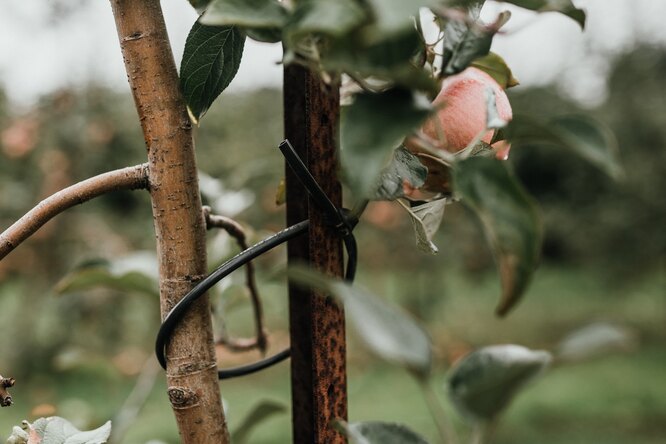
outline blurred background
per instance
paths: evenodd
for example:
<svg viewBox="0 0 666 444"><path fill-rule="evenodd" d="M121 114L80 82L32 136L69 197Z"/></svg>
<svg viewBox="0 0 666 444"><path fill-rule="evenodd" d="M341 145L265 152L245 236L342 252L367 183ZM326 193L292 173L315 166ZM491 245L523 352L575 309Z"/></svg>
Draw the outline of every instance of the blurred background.
<svg viewBox="0 0 666 444"><path fill-rule="evenodd" d="M416 250L409 220L396 204L372 203L356 233L360 244L359 283L406 308L425 323L436 347L438 392L445 403L444 377L451 363L470 350L489 344L511 343L556 351L567 334L591 324L610 328L620 335L605 338L608 353L553 368L514 400L497 432L495 443L662 443L666 438L666 196L666 28L662 27L666 3L650 1L576 1L588 10L588 27L582 34L574 22L554 14L535 15L516 9L504 35L496 36L493 49L505 58L522 85L509 91L514 111L546 117L574 113L588 113L611 127L618 140L626 177L615 183L584 161L548 147L524 146L513 150L509 163L541 206L546 232L542 264L523 302L504 320L492 316L500 288L495 267L476 220L459 205L449 207L436 241L441 253L433 257ZM159 320L152 220L148 196L141 192L118 192L61 214L0 263L0 374L18 379L12 392L16 405L0 410L0 436L9 436L12 426L41 416L60 415L84 429L114 418L118 443L179 442L161 371L155 369L152 347ZM0 229L5 229L44 197L91 175L146 161L143 140L126 82L111 13L106 1L5 2L0 15ZM274 202L282 171L277 145L282 136L280 47L248 42L238 76L205 117L195 136L204 198L217 212L242 222L254 242L283 227L284 209ZM405 423L432 440L437 434L415 383L405 372L387 366L368 355L351 334L349 348L350 420L380 419ZM288 364L283 364L260 374L221 383L232 431L252 408L264 400L289 406ZM278 276L286 263L283 249L262 257L256 265L274 352L288 343L285 284ZM236 336L251 336L253 329L241 272L214 292L216 328ZM185 0L165 0L163 4L177 62L195 14ZM249 442L276 444L290 442L289 408L257 427ZM226 234L211 232L209 250L211 268L238 251ZM229 366L256 359L259 353L232 354L220 349L221 364ZM489 1L483 13L490 18L507 5ZM464 430L464 422L451 411L455 425Z"/></svg>

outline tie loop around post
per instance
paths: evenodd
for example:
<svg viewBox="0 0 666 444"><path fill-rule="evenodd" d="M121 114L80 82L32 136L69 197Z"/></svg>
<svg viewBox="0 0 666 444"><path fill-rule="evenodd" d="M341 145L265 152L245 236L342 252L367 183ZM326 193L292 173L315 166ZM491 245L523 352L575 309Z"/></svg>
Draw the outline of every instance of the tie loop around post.
<svg viewBox="0 0 666 444"><path fill-rule="evenodd" d="M201 281L177 303L165 317L158 332L155 347L156 356L161 366L166 369L165 347L175 328L194 301L203 295L214 285L237 269L266 252L308 231L309 221L305 220L287 228L261 241L233 257L218 267ZM321 188L287 139L278 146L288 164L308 192L314 203L324 214L326 223L337 229L343 240L348 257L345 275L345 280L352 282L355 276L357 261L357 245L352 231L358 222L358 218L350 215L349 211L335 206ZM290 357L290 349L286 348L278 353L253 363L237 367L217 370L219 379L227 379L247 375L265 369Z"/></svg>

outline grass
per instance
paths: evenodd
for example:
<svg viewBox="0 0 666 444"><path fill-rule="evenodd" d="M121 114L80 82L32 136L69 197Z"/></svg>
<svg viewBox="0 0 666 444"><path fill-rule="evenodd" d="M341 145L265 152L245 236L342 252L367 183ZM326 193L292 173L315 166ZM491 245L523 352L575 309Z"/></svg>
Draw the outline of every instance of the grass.
<svg viewBox="0 0 666 444"><path fill-rule="evenodd" d="M407 306L416 316L425 319L434 342L438 363L432 380L462 438L467 438L468 428L450 408L443 388L448 362L474 347L494 343L517 343L536 348L553 348L569 330L591 321L602 319L623 323L633 329L640 339L640 346L634 352L606 356L582 363L554 368L520 394L506 412L495 436L494 444L559 443L652 444L663 442L666 435L666 356L664 324L666 313L663 276L655 274L631 286L611 287L588 272L547 267L539 272L525 300L506 320L497 320L491 314L499 290L493 275L472 281L453 275L429 275L417 272L406 276L384 273L361 272L362 284L389 299ZM134 380L122 376L102 360L93 360L81 366L55 374L40 375L29 381L19 381L12 393L17 404L0 412L0 430L7 435L23 419L34 419L30 411L39 404L53 404L57 414L71 419L81 427L95 427L114 415L132 386ZM435 443L439 442L434 425L415 381L404 371L384 365L370 356L355 342L352 334L350 338L349 409L351 421L380 420L404 423ZM288 364L282 364L263 373L220 384L227 407L232 432L252 408L265 399L284 403L287 412L272 417L257 427L250 437L250 443L279 444L290 443L289 392ZM123 442L130 444L159 440L166 443L179 443L173 416L166 400L163 378L159 377L153 393ZM281 313L283 309L274 299L269 308Z"/></svg>

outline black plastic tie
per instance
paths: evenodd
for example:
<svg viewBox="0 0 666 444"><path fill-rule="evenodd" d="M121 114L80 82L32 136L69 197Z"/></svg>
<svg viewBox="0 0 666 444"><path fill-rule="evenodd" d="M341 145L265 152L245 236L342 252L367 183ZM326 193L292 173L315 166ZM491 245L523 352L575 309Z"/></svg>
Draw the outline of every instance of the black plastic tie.
<svg viewBox="0 0 666 444"><path fill-rule="evenodd" d="M161 366L166 369L165 347L175 328L194 301L203 295L213 286L239 268L268 251L307 232L309 225L308 219L287 228L263 240L233 257L218 267L201 281L178 302L165 317L157 335L155 347L156 356ZM357 260L357 246L352 231L359 219L349 216L349 211L335 206L321 188L287 139L279 147L287 162L308 192L317 206L324 214L325 221L338 230L342 237L348 255L345 280L352 282L355 276ZM273 355L250 364L232 368L218 370L218 379L226 379L251 374L277 364L290 356L290 349L288 348Z"/></svg>

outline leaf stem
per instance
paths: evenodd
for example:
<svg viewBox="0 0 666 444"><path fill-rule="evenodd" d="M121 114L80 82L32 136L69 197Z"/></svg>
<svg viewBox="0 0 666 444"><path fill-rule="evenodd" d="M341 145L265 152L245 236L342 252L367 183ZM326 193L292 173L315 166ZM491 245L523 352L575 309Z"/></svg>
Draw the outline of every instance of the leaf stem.
<svg viewBox="0 0 666 444"><path fill-rule="evenodd" d="M489 444L497 426L498 417L496 417L487 422L480 422L475 424L472 429L472 433L470 439L470 444Z"/></svg>
<svg viewBox="0 0 666 444"><path fill-rule="evenodd" d="M443 443L448 444L458 444L458 438L452 423L446 413L435 391L430 382L419 378L418 382L423 394L426 404L435 423L439 434Z"/></svg>
<svg viewBox="0 0 666 444"><path fill-rule="evenodd" d="M141 371L137 378L133 388L113 420L113 431L108 443L114 444L121 443L131 425L136 421L139 413L146 403L155 385L156 379L161 370L154 356L150 356L145 362Z"/></svg>
<svg viewBox="0 0 666 444"><path fill-rule="evenodd" d="M476 424L472 427L472 431L470 439L470 444L483 444L484 440L484 425L479 423L480 424Z"/></svg>

